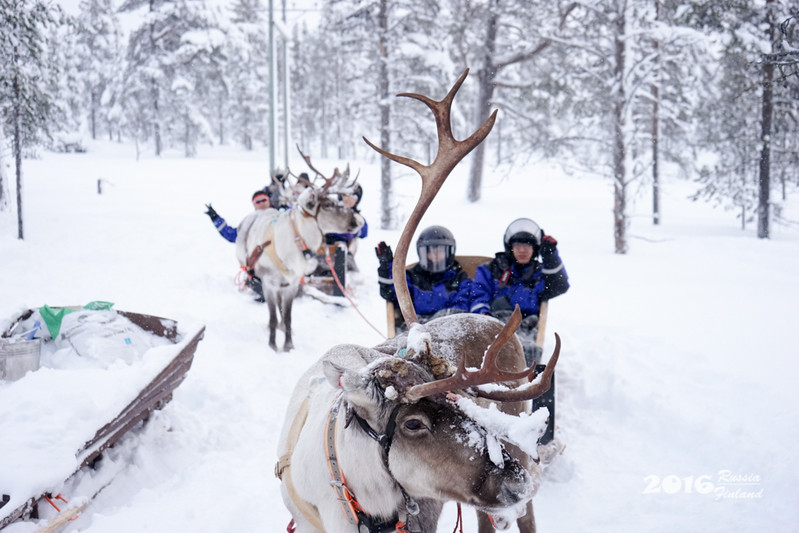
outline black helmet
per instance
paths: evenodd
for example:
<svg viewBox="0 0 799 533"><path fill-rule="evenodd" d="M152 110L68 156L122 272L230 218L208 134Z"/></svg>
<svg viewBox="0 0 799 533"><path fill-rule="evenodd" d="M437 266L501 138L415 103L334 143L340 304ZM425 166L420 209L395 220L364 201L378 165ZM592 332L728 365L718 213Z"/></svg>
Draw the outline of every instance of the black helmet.
<svg viewBox="0 0 799 533"><path fill-rule="evenodd" d="M446 228L442 226L431 226L422 231L417 241L416 245L420 267L429 272L436 273L442 272L451 267L454 262L456 243L453 234ZM428 252L440 246L443 253L443 258L437 260L428 258Z"/></svg>
<svg viewBox="0 0 799 533"><path fill-rule="evenodd" d="M536 256L540 247L543 232L536 222L526 218L519 218L510 223L505 232L503 241L506 253L511 254L513 243L527 243L533 245L533 256Z"/></svg>

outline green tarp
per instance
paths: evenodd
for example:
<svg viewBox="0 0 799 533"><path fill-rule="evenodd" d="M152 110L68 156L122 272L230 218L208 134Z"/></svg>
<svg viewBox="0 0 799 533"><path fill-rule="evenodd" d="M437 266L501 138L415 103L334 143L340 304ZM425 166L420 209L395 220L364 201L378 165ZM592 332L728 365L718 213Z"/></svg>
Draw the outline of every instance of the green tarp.
<svg viewBox="0 0 799 533"><path fill-rule="evenodd" d="M56 339L60 331L61 324L64 317L68 314L80 310L75 308L52 308L46 305L44 305L38 309L48 329L52 338ZM91 310L109 310L114 304L110 302L100 301L93 301L82 307L82 309Z"/></svg>

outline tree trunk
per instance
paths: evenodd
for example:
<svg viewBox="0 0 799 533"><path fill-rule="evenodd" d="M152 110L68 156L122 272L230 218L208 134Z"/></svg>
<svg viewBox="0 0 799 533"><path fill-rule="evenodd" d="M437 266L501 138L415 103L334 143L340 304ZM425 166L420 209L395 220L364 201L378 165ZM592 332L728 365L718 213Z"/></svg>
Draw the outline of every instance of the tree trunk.
<svg viewBox="0 0 799 533"><path fill-rule="evenodd" d="M477 129L488 118L494 89L494 80L497 69L493 62L496 43L496 35L499 15L495 0L490 3L490 13L486 21L486 32L483 63L478 73L479 90L475 116L475 121ZM476 202L480 200L485 156L485 142L478 145L473 151L472 161L468 186L467 197L470 202Z"/></svg>
<svg viewBox="0 0 799 533"><path fill-rule="evenodd" d="M660 221L660 200L659 165L659 93L660 53L659 40L655 37L653 44L656 66L655 77L655 81L652 85L652 99L653 103L652 118L652 154L653 204L653 225L659 225ZM655 21L659 22L659 4L660 0L655 0L654 4L655 10Z"/></svg>
<svg viewBox="0 0 799 533"><path fill-rule="evenodd" d="M12 87L14 101L13 106L13 129L13 150L15 159L16 185L17 218L18 226L18 240L24 240L22 208L22 180L21 169L22 165L21 146L21 119L20 115L21 97L21 92L18 75L15 70ZM15 64L16 62L16 53L15 55Z"/></svg>
<svg viewBox="0 0 799 533"><path fill-rule="evenodd" d="M765 60L763 64L763 79L761 131L761 151L759 169L758 228L757 236L762 239L770 237L769 223L770 209L770 160L773 106L773 82L774 66L771 60ZM774 37L775 33L773 12L774 0L767 0L766 7L767 34L770 40L772 53L776 51L774 45Z"/></svg>
<svg viewBox="0 0 799 533"><path fill-rule="evenodd" d="M614 185L614 227L615 253L624 255L627 251L626 224L626 188L625 165L625 117L624 113L625 103L624 75L625 71L625 20L626 16L623 5L616 21L615 36L615 55L614 86L612 98L613 102L614 136L613 161Z"/></svg>
<svg viewBox="0 0 799 533"><path fill-rule="evenodd" d="M9 193L7 193L9 184L5 171L5 165L2 150L0 150L0 212L5 211L8 204ZM5 146L5 136L2 121L0 121L0 147Z"/></svg>
<svg viewBox="0 0 799 533"><path fill-rule="evenodd" d="M89 118L92 140L96 140L97 138L96 134L97 110L99 106L99 99L96 87L92 87L91 91L90 100L90 114Z"/></svg>
<svg viewBox="0 0 799 533"><path fill-rule="evenodd" d="M387 43L386 36L388 29L388 0L380 0L378 17L380 57L379 72L379 95L381 146L384 150L390 150L391 135L390 130L389 77ZM389 158L381 157L381 229L393 229L392 186L391 167Z"/></svg>
<svg viewBox="0 0 799 533"><path fill-rule="evenodd" d="M160 130L159 91L157 81L153 76L150 81L151 83L151 93L153 108L153 131L155 147L155 155L160 156L162 151L161 128ZM153 24L150 25L150 43L153 60L156 56L155 35L154 37L155 29ZM150 0L149 10L152 14L155 10L155 0Z"/></svg>

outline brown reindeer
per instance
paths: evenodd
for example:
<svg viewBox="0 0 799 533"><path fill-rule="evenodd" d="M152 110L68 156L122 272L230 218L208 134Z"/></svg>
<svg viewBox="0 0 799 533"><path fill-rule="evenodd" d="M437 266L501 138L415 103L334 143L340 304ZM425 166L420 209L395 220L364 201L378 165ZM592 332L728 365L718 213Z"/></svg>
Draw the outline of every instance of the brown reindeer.
<svg viewBox="0 0 799 533"><path fill-rule="evenodd" d="M526 513L518 523L522 533L535 531L531 500L540 483L541 470L521 449L534 455L536 438L543 430L543 423L525 440L511 435L511 431L485 424L491 412L483 407L487 401L500 401L508 414L522 413L528 401L547 391L560 349L560 340L540 380L532 381L534 369L526 369L521 345L514 332L521 318L518 308L506 325L488 316L465 314L447 316L419 325L405 281L404 264L411 238L428 206L454 166L490 132L496 112L465 142L453 139L449 117L453 98L466 77L467 70L441 102L417 94L403 94L424 102L434 113L439 133L439 152L430 166L386 152L367 142L385 156L417 170L423 181L421 197L401 236L393 265L399 305L410 330L373 348L350 345L335 346L300 378L290 401L280 441L280 456L275 473L281 478L284 503L290 511L298 533L380 531L434 532L444 501L458 501L481 509L480 532L490 530L489 514L506 521Z"/></svg>

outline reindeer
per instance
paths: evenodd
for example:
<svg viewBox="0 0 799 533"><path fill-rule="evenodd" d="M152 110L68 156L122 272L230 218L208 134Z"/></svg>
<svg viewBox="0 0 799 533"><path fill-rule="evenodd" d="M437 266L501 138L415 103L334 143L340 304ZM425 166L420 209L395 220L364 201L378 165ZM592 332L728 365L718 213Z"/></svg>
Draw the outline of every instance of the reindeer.
<svg viewBox="0 0 799 533"><path fill-rule="evenodd" d="M405 281L404 265L411 240L426 209L455 165L487 136L496 118L496 112L465 141L454 140L449 119L453 98L468 73L467 69L441 102L416 94L401 94L424 102L433 112L438 127L439 149L435 161L429 166L387 152L364 140L386 157L415 169L422 177L422 194L402 233L394 259L393 272L399 304L410 330L373 348L344 344L332 348L301 377L291 397L279 443L279 459L274 473L282 480L281 492L298 533L380 531L434 532L444 502L453 500L471 505L483 512L479 519L481 533L493 530L488 515L503 523L526 514L518 523L522 533L535 531L531 500L541 481L541 469L529 456L536 456L535 444L545 425L543 419L523 438L511 436L512 431L493 428L485 401L500 401L508 414L522 414L529 402L548 390L560 350L560 338L541 378L533 382L534 368L526 368L521 344L514 333L521 319L518 307L506 325L488 316L464 314L446 316L419 325Z"/></svg>
<svg viewBox="0 0 799 533"><path fill-rule="evenodd" d="M278 326L278 308L285 336L282 351L293 350L291 313L293 301L298 292L301 278L315 269L317 262L311 258L321 244L325 233L357 231L364 223L361 215L346 207L331 190L341 180L346 181L348 172L343 175L336 169L320 188L309 184L299 196L291 209L280 211L273 209L253 212L239 224L236 246L238 261L262 280L264 294L269 310L269 346L277 352L276 333ZM312 170L310 158L300 152Z"/></svg>

